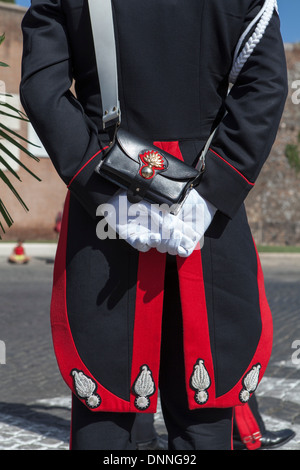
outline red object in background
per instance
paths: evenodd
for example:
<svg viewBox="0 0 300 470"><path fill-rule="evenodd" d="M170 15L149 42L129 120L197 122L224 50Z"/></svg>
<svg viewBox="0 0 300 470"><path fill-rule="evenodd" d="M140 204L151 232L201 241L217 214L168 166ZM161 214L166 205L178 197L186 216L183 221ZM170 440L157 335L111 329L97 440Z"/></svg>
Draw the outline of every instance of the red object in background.
<svg viewBox="0 0 300 470"><path fill-rule="evenodd" d="M25 249L23 248L22 241L18 241L17 245L14 248L11 255L9 256L8 261L9 262L15 264L27 264L30 260L30 259L25 253Z"/></svg>
<svg viewBox="0 0 300 470"><path fill-rule="evenodd" d="M15 247L14 252L17 255L24 255L25 252L23 246L19 245Z"/></svg>
<svg viewBox="0 0 300 470"><path fill-rule="evenodd" d="M56 223L55 221L54 231L59 234L61 230L62 218L62 212L59 212L56 217Z"/></svg>

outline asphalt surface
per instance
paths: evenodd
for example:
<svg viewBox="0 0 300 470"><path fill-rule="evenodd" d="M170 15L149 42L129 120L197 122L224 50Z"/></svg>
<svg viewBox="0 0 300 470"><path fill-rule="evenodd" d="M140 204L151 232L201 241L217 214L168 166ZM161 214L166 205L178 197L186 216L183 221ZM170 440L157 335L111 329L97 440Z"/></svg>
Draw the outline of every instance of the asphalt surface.
<svg viewBox="0 0 300 470"><path fill-rule="evenodd" d="M49 314L55 245L26 245L27 252L32 258L28 265L19 266L8 264L7 259L8 245L2 244L0 248L0 296L1 302L0 333L0 450L67 450L69 445L70 413L70 394L59 373L53 351L49 319ZM274 344L272 356L266 374L258 388L256 395L267 429L274 430L289 428L296 432L296 437L279 449L286 450L300 450L300 324L299 320L300 300L300 255L261 255L265 279L267 295L273 314L274 324ZM165 434L165 429L160 409L155 416L155 425L159 434Z"/></svg>

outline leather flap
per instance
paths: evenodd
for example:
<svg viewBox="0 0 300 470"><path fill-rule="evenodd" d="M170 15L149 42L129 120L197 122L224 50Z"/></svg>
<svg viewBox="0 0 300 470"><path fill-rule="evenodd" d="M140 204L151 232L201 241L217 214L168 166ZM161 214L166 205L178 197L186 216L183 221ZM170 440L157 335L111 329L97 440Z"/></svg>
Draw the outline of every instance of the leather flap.
<svg viewBox="0 0 300 470"><path fill-rule="evenodd" d="M117 136L118 143L124 152L133 160L140 165L145 164L139 156L142 155L149 151L154 151L163 157L164 167L160 172L165 177L179 181L194 180L200 173L194 168L189 166L172 155L164 151L145 140L132 135L123 129L118 129Z"/></svg>

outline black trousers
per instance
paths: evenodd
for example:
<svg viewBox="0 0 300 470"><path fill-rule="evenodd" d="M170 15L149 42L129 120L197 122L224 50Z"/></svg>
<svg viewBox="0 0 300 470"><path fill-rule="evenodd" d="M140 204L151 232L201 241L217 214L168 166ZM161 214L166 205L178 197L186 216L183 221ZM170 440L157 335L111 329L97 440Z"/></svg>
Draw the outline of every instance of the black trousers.
<svg viewBox="0 0 300 470"><path fill-rule="evenodd" d="M166 270L161 352L160 383L160 397L163 415L168 434L169 450L232 450L232 420L233 412L232 408L222 409L206 409L189 411L186 398L182 333L182 323L176 257L168 256ZM104 412L94 413L88 410L77 398L73 396L72 413L71 438L70 450L135 450L137 441L142 440L137 435L136 418L135 413L112 413Z"/></svg>

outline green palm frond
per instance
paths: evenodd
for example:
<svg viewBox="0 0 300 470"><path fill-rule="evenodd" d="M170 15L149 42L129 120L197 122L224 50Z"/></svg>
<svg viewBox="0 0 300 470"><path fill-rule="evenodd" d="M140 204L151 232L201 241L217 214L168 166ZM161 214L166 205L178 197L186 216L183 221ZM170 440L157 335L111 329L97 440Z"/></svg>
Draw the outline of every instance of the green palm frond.
<svg viewBox="0 0 300 470"><path fill-rule="evenodd" d="M41 180L22 162L9 150L4 142L8 142L23 152L29 157L36 161L40 160L28 150L26 146L21 143L34 145L22 136L0 122L0 164L5 168L5 172L0 169L0 179L9 189L26 211L29 210L27 206L11 182L7 174L21 181L20 177L12 167L10 163L12 161L16 162L33 177L39 181ZM7 98L12 97L10 94L0 92L0 121L2 117L17 119L25 122L29 122L27 116L22 112L7 102ZM14 222L1 198L0 199L0 216L4 219L5 223L10 228ZM5 34L0 34L0 45L2 44L5 38ZM0 220L0 230L5 234L5 230L3 225ZM9 67L9 65L0 61L0 67Z"/></svg>

